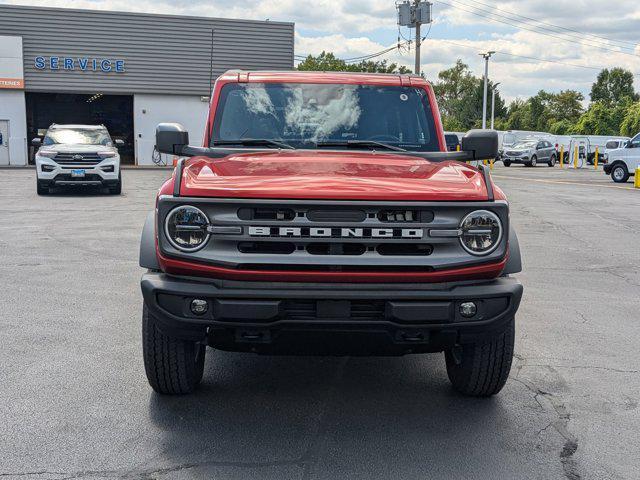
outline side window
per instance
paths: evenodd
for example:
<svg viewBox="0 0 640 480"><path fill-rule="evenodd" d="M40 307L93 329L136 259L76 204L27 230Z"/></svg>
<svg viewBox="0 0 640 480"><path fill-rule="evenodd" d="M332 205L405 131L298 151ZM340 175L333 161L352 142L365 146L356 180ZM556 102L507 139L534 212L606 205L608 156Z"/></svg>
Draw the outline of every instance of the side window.
<svg viewBox="0 0 640 480"><path fill-rule="evenodd" d="M632 139L629 143L628 148L640 148L640 134L637 135L637 136Z"/></svg>

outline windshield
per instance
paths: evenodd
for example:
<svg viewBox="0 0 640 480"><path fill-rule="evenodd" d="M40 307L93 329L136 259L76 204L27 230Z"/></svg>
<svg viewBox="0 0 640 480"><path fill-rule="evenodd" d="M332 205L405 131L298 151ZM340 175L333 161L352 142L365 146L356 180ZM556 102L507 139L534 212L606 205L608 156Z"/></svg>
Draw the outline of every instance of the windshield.
<svg viewBox="0 0 640 480"><path fill-rule="evenodd" d="M43 142L44 145L65 144L93 145L112 146L112 141L108 133L105 129L54 129L47 132Z"/></svg>
<svg viewBox="0 0 640 480"><path fill-rule="evenodd" d="M505 134L503 138L503 144L506 145L513 145L515 142L516 144L516 136L513 134Z"/></svg>
<svg viewBox="0 0 640 480"><path fill-rule="evenodd" d="M318 143L340 148L341 143L378 142L414 151L439 151L433 116L426 91L420 88L408 87L331 84L258 83L230 84L223 87L216 112L210 145L244 139L262 139L279 141L297 148L318 148ZM367 149L372 146L356 144L357 148Z"/></svg>
<svg viewBox="0 0 640 480"><path fill-rule="evenodd" d="M536 144L537 146L537 142L533 141L534 142L519 142L514 145L514 148L530 148L535 146Z"/></svg>

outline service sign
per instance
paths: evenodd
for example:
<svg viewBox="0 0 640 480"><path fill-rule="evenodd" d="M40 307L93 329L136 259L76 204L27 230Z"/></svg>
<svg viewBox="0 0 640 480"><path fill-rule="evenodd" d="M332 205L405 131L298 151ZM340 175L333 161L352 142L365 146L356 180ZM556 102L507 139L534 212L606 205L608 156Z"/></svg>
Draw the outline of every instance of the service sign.
<svg viewBox="0 0 640 480"><path fill-rule="evenodd" d="M24 89L24 83L22 38L13 36L4 36L0 35L0 89Z"/></svg>
<svg viewBox="0 0 640 480"><path fill-rule="evenodd" d="M125 63L123 59L100 58L92 57L49 56L36 56L34 60L34 65L36 69L54 71L60 70L65 71L80 71L104 73L125 73Z"/></svg>

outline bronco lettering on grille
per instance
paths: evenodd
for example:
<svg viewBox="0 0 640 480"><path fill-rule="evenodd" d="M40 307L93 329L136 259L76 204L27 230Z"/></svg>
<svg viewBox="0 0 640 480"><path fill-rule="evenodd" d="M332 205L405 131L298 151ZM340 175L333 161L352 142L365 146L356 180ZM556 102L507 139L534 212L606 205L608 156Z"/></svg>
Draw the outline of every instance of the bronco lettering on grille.
<svg viewBox="0 0 640 480"><path fill-rule="evenodd" d="M249 226L248 230L249 236L266 237L291 237L314 238L332 237L345 238L408 238L410 239L423 238L424 234L424 229L384 228L342 228L320 227L279 227L257 226Z"/></svg>

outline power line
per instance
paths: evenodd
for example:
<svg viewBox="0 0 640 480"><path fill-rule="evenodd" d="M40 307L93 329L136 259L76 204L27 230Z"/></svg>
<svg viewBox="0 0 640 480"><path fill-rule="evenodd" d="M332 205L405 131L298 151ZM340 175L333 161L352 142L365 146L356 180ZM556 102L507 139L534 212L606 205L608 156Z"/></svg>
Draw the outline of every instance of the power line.
<svg viewBox="0 0 640 480"><path fill-rule="evenodd" d="M341 59L339 58L336 59L343 61L347 63L351 63L365 61L383 55L413 42L411 40L407 40L396 45L392 46L380 51L360 56ZM310 55L297 54L299 55L294 55L294 58L299 59L305 59ZM427 37L425 36L423 40Z"/></svg>
<svg viewBox="0 0 640 480"><path fill-rule="evenodd" d="M570 67L587 69L592 70L596 70L600 71L609 67L599 67L575 64L556 60L545 59L536 57L521 55L503 51L497 50L495 52L498 54L514 57L537 61L549 63L557 64ZM443 39L433 39L440 42L447 43L460 47L465 48L476 51L479 49L476 47L467 45ZM640 74L633 74L637 77L640 77Z"/></svg>
<svg viewBox="0 0 640 480"><path fill-rule="evenodd" d="M561 26L541 20L508 11L502 11L513 17L523 18L532 22L538 23L552 27L561 29L583 35L589 35L592 37L601 39L613 43L627 44L635 49L638 44L639 43L630 41L613 39L595 34L583 32L566 27ZM491 8L493 8L493 6L484 2L475 0L475 3ZM468 6L472 6L458 0L458 3L462 3ZM563 33L567 36L569 34ZM471 7L474 8L478 7Z"/></svg>
<svg viewBox="0 0 640 480"><path fill-rule="evenodd" d="M575 40L557 35L538 31L523 25L519 25L505 21L498 20L488 15L471 10L440 0L434 0L435 2L449 6L472 14L478 16L491 20L492 22L505 24L522 30L526 30L541 35L551 37L568 42L575 42ZM640 58L638 55L624 51L616 50L596 44L590 43L584 40L581 40L582 44L595 48L612 52L614 53L627 55L636 58ZM496 15L495 13L490 15Z"/></svg>

